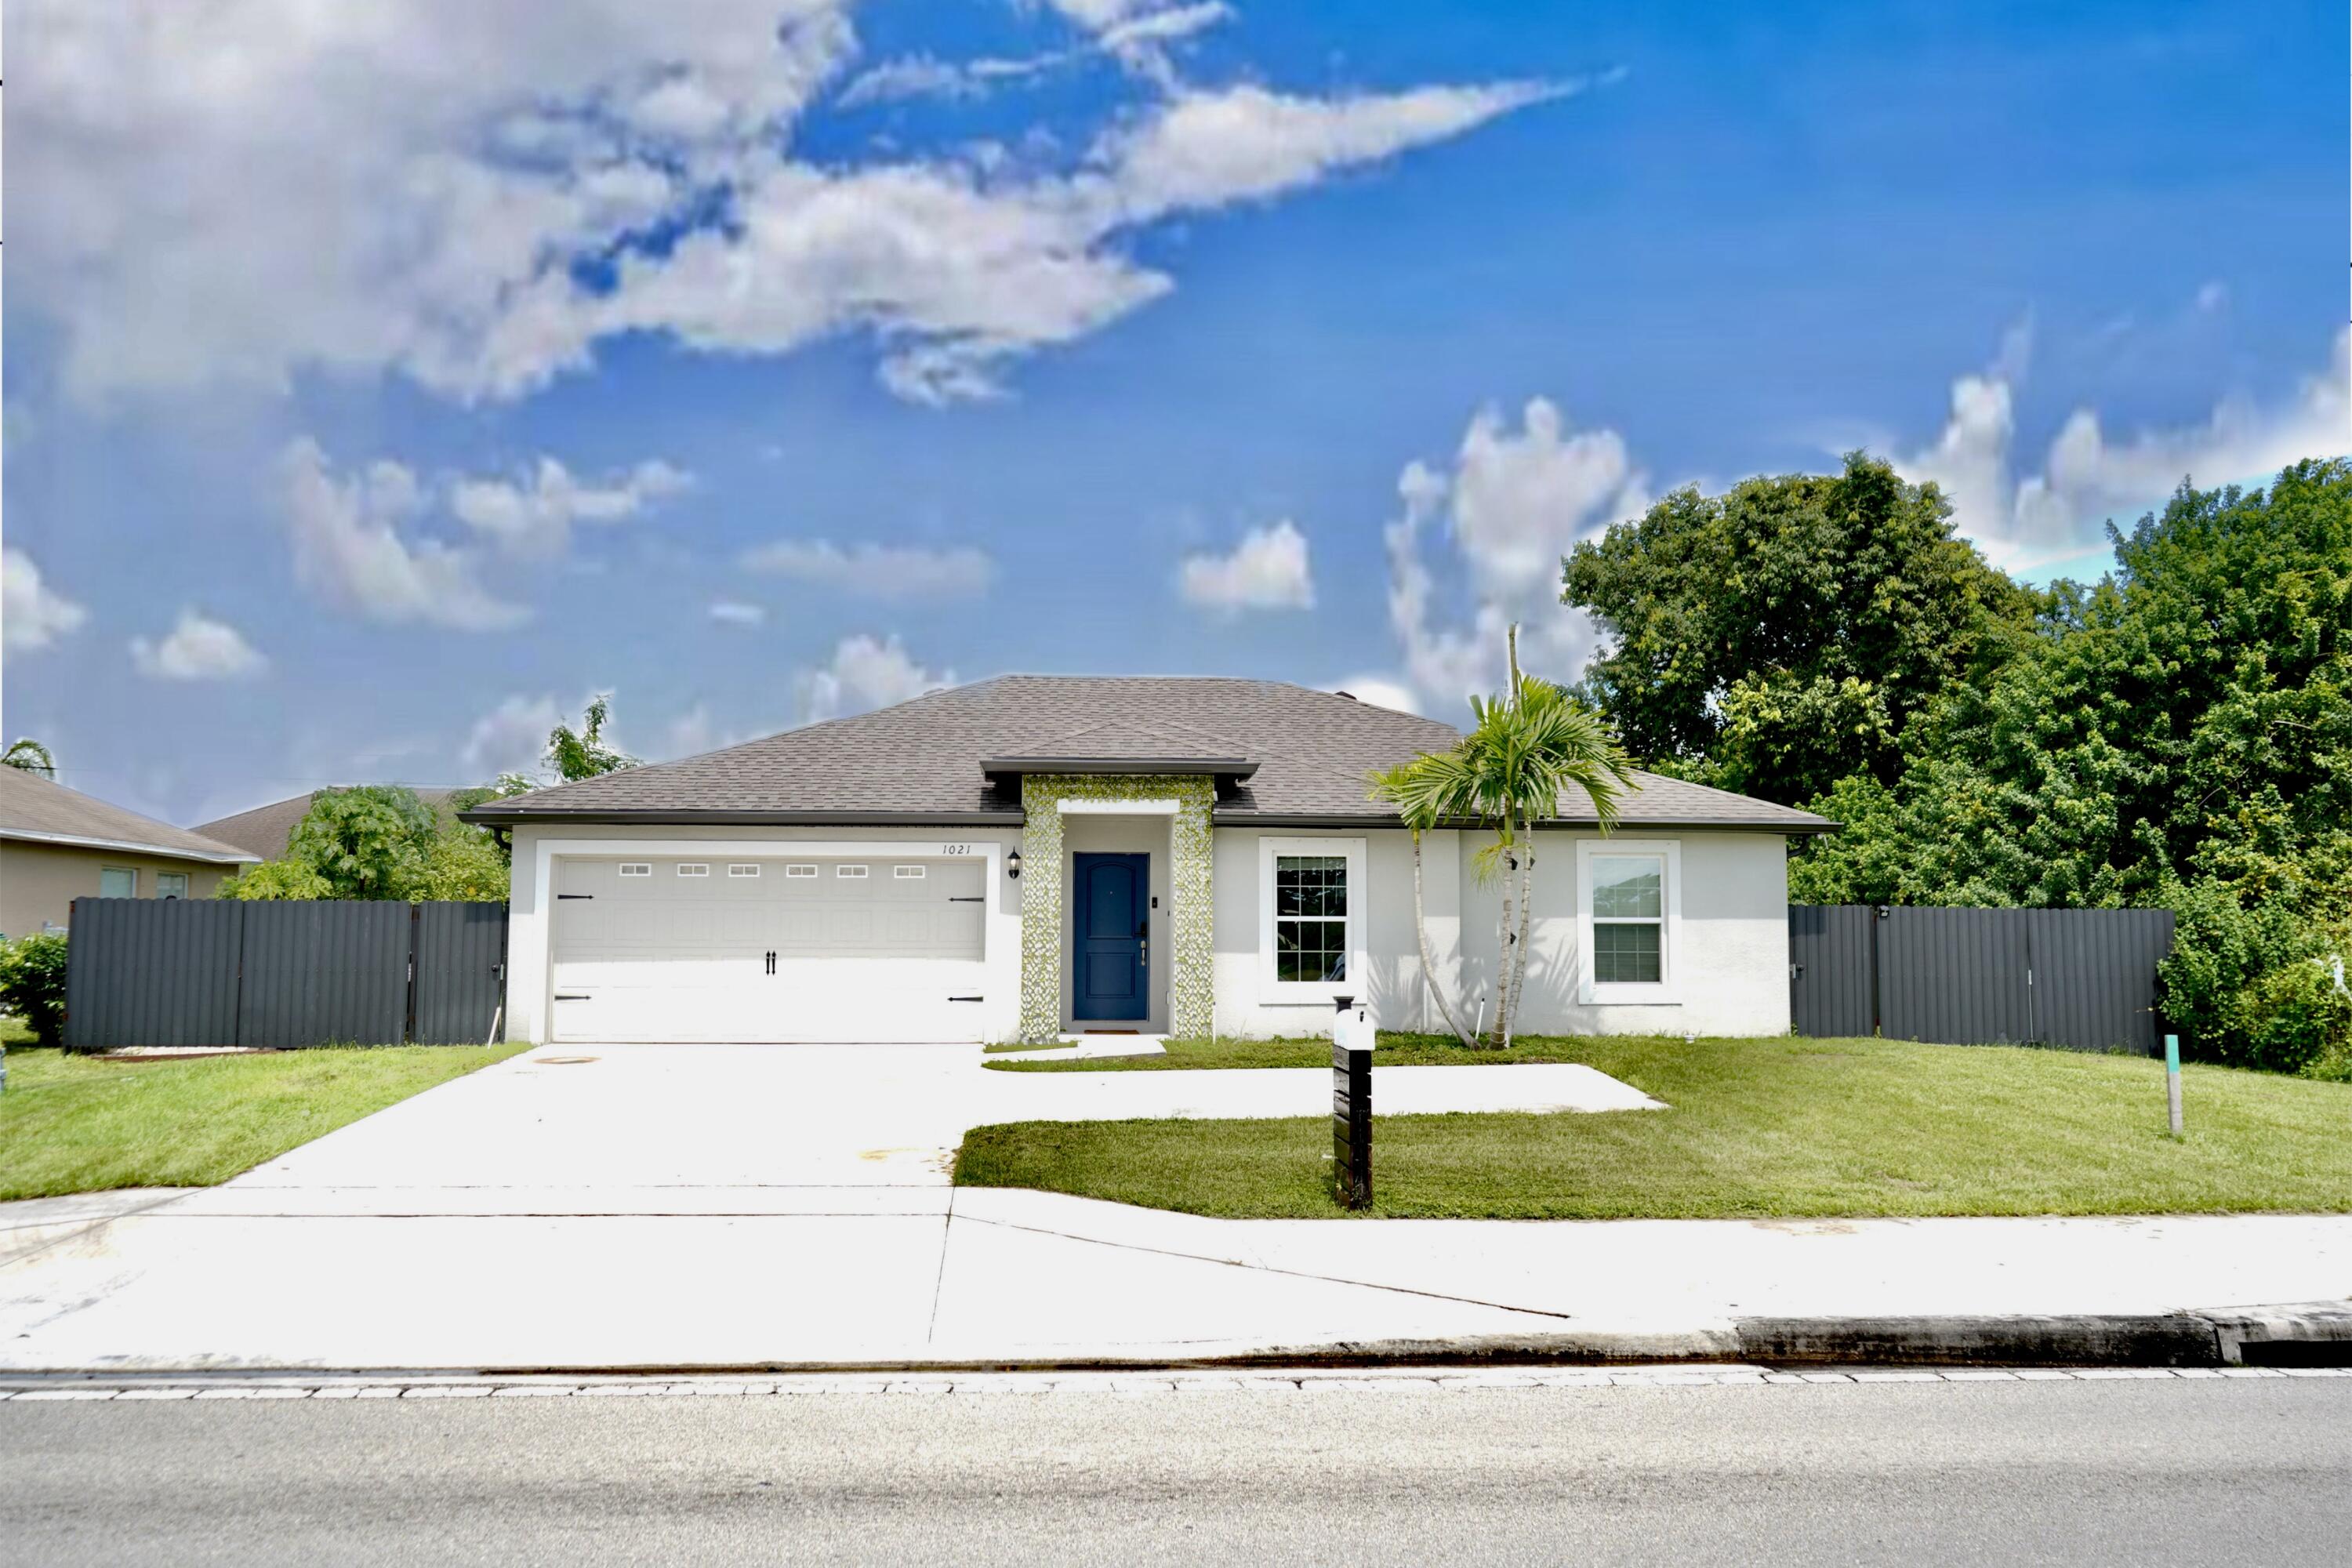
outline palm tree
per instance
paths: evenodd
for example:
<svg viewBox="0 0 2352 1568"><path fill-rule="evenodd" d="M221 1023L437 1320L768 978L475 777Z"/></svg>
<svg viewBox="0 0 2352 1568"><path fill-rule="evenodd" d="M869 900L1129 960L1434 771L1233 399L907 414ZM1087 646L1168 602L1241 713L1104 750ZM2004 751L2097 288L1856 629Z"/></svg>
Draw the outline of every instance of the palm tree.
<svg viewBox="0 0 2352 1568"><path fill-rule="evenodd" d="M0 764L15 768L54 781L56 774L56 764L52 754L43 743L29 738L20 738L8 745L5 752L0 752Z"/></svg>
<svg viewBox="0 0 2352 1568"><path fill-rule="evenodd" d="M1423 972L1446 1024L1465 1047L1475 1047L1476 1041L1457 1017L1432 961L1424 912L1423 835L1444 823L1461 798L1459 787L1461 770L1457 752L1426 753L1393 768L1371 774L1370 796L1393 805L1411 834L1413 877L1414 922Z"/></svg>
<svg viewBox="0 0 2352 1568"><path fill-rule="evenodd" d="M1629 763L1603 721L1553 683L1522 674L1517 666L1515 626L1508 638L1508 687L1502 698L1472 698L1474 726L1450 752L1425 755L1373 779L1373 795L1395 805L1414 837L1417 927L1420 923L1420 834L1444 822L1465 823L1491 831L1496 838L1474 856L1473 866L1481 881L1501 879L1502 893L1496 1040L1507 1049L1523 985L1531 926L1537 824L1557 816L1560 794L1570 784L1581 787L1591 801L1601 832L1613 827L1620 795L1631 784ZM1469 1041L1441 994L1441 1008L1457 1035ZM1425 931L1421 933L1424 974L1430 972Z"/></svg>

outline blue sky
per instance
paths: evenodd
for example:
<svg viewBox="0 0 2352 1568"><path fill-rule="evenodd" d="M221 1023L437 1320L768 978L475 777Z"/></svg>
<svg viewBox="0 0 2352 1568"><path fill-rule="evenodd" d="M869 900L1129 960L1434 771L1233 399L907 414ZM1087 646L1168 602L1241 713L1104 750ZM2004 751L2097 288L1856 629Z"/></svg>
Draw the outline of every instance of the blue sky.
<svg viewBox="0 0 2352 1568"><path fill-rule="evenodd" d="M1594 639L1553 597L1559 552L1677 484L1820 467L1861 444L1953 490L1966 531L2025 575L2097 572L2104 519L2135 516L2179 480L2255 479L2293 457L2346 450L2347 36L2341 8L2297 5L1369 5L1125 0L515 5L417 0L290 26L275 0L233 0L201 22L163 0L100 8L39 0L9 7L12 279L6 300L3 728L48 741L76 787L185 823L334 781L468 782L527 762L551 720L610 689L625 745L671 756L1005 670L1242 673L1339 686L1454 718L1517 618L1540 667L1571 676Z"/></svg>

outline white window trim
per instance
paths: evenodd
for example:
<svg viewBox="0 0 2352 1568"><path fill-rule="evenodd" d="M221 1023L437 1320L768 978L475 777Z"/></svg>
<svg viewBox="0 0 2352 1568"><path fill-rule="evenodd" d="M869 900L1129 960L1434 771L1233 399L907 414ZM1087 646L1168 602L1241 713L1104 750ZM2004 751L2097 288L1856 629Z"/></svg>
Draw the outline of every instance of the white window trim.
<svg viewBox="0 0 2352 1568"><path fill-rule="evenodd" d="M820 868L814 863L787 863L783 873L788 879L805 879L818 878Z"/></svg>
<svg viewBox="0 0 2352 1568"><path fill-rule="evenodd" d="M1258 1002L1265 1005L1332 1004L1339 994L1366 998L1370 991L1367 931L1370 891L1367 876L1366 839L1360 837L1261 837L1258 858L1259 927ZM1277 855L1342 857L1346 859L1348 906L1346 923L1349 979L1342 982L1286 982L1276 979L1275 866Z"/></svg>
<svg viewBox="0 0 2352 1568"><path fill-rule="evenodd" d="M100 896L139 897L140 869L134 867L102 866L100 882ZM105 876L109 873L128 876L131 879L131 892L121 895L106 895L103 891Z"/></svg>
<svg viewBox="0 0 2352 1568"><path fill-rule="evenodd" d="M192 881L187 873L163 871L154 872L155 897L159 899L176 899L186 900ZM175 878L180 887L177 892L164 891L166 880Z"/></svg>
<svg viewBox="0 0 2352 1568"><path fill-rule="evenodd" d="M1681 921L1679 840L1633 840L1610 837L1577 841L1577 936L1581 1003L1590 1005L1672 1005L1680 1004L1680 931ZM1661 922L1660 982L1598 984L1593 975L1593 896L1592 860L1596 856L1654 855L1663 858L1663 917Z"/></svg>
<svg viewBox="0 0 2352 1568"><path fill-rule="evenodd" d="M652 865L650 861L620 862L616 872L619 878L632 879L648 878L652 875Z"/></svg>
<svg viewBox="0 0 2352 1568"><path fill-rule="evenodd" d="M924 866L918 864L899 864L894 866L894 879L924 879L927 876L927 870Z"/></svg>
<svg viewBox="0 0 2352 1568"><path fill-rule="evenodd" d="M835 865L835 879L868 879L870 875L869 868L864 864L844 863Z"/></svg>
<svg viewBox="0 0 2352 1568"><path fill-rule="evenodd" d="M677 877L691 879L708 878L709 871L709 862L679 862L675 868Z"/></svg>

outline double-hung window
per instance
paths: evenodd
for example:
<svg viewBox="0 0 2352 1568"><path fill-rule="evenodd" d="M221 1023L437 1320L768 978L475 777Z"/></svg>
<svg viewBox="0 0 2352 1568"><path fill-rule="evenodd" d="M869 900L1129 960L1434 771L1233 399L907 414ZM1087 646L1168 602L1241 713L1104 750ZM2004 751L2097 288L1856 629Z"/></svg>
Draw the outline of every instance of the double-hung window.
<svg viewBox="0 0 2352 1568"><path fill-rule="evenodd" d="M1679 846L1673 842L1582 841L1578 844L1580 922L1585 958L1584 1001L1594 1003L1630 1002L1668 1003L1675 1000L1675 949L1679 910Z"/></svg>
<svg viewBox="0 0 2352 1568"><path fill-rule="evenodd" d="M1260 841L1262 1001L1324 1002L1364 985L1363 914L1366 905L1364 839L1266 838Z"/></svg>
<svg viewBox="0 0 2352 1568"><path fill-rule="evenodd" d="M189 880L187 873L158 872L155 879L156 895L159 899L186 899Z"/></svg>
<svg viewBox="0 0 2352 1568"><path fill-rule="evenodd" d="M100 870L99 894L102 898L132 898L138 895L138 869L131 868L102 867Z"/></svg>

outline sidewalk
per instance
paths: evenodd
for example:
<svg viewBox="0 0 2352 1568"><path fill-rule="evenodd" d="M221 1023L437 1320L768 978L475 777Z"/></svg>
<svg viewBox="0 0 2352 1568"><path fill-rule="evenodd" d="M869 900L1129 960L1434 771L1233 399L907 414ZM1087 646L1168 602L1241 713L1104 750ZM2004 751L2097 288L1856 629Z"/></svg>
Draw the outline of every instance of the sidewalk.
<svg viewBox="0 0 2352 1568"><path fill-rule="evenodd" d="M772 1198L660 1188L632 1214L553 1215L487 1200L471 1215L402 1215L403 1205L321 1194L264 1217L228 1188L147 1209L0 1274L0 1372L295 1369L566 1371L1170 1363L1227 1359L1426 1356L1759 1360L1758 1325L1773 1321L1782 1356L1831 1319L1879 1337L1870 1360L1905 1359L1884 1342L1888 1319L1981 1338L1987 1320L2136 1320L2271 1303L2336 1303L2352 1293L2352 1218L2295 1216L1765 1222L1226 1221L1025 1192L884 1188ZM2147 1345L2145 1323L2116 1343L2061 1335L2045 1352L2056 1360L2182 1360L2179 1346ZM2014 1339L1999 1359L2045 1359Z"/></svg>

